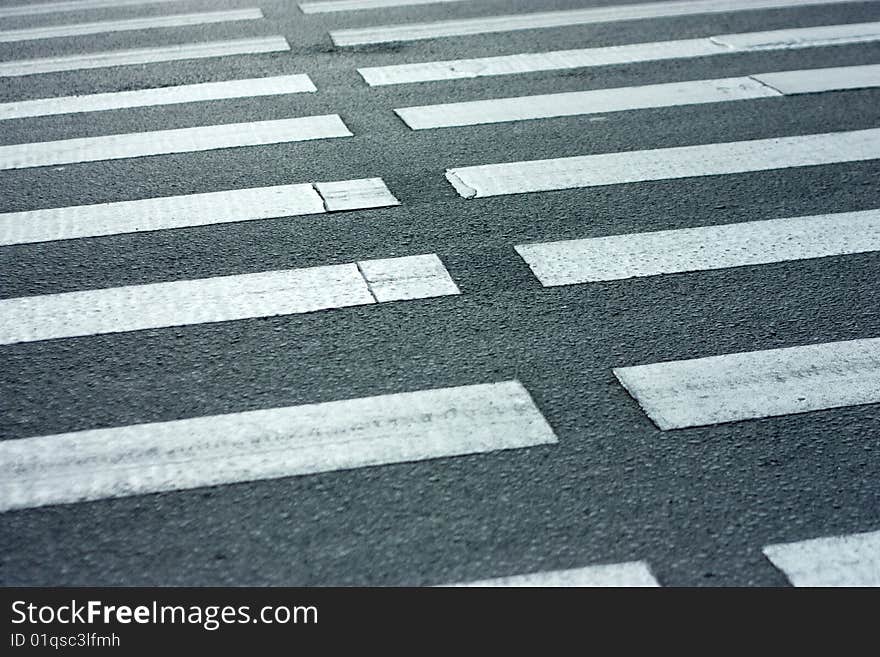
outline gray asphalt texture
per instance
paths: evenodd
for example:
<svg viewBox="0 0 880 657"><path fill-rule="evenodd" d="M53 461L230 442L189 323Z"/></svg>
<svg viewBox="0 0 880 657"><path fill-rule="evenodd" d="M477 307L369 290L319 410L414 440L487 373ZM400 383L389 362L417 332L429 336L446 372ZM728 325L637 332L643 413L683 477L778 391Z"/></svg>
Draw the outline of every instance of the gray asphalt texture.
<svg viewBox="0 0 880 657"><path fill-rule="evenodd" d="M880 529L880 404L667 432L658 431L613 377L611 367L727 353L880 336L880 253L544 289L512 248L521 243L736 222L880 207L877 161L758 173L463 200L442 176L447 167L880 127L880 90L865 90L414 132L390 111L402 106L880 62L880 45L855 45L372 88L354 70L366 66L605 45L880 19L880 2L634 21L341 49L332 47L329 29L606 4L622 1L490 1L304 16L291 0L189 1L174 4L8 19L3 28L248 6L262 6L267 20L0 45L0 61L281 33L292 44L291 52L0 79L0 101L308 72L319 93L5 121L0 128L5 144L339 112L355 136L351 138L0 172L3 212L288 183L382 176L401 207L0 248L0 298L327 264L422 253L439 253L463 295L301 315L0 346L0 435L5 439L516 378L522 381L559 437L558 445L0 514L0 585L427 585L644 558L665 586L783 586L787 581L760 553L765 544Z"/></svg>

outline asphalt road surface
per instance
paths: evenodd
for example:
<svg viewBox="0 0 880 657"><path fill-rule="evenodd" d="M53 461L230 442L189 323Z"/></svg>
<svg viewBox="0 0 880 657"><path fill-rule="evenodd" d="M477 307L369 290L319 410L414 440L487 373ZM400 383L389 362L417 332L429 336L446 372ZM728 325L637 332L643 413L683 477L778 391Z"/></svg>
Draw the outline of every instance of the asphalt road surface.
<svg viewBox="0 0 880 657"><path fill-rule="evenodd" d="M24 0L1 0L0 19L0 583L7 585L434 585L530 575L526 583L691 586L786 586L792 584L880 584L880 342L880 88L879 2L650 2L666 10L625 12L623 0L384 2L390 6L304 14L294 0L59 1L53 12L13 12ZM372 85L359 69L464 59L480 62L443 67L448 78ZM536 70L494 72L489 57L662 43L545 57ZM417 111L428 126L414 131L394 109L513 97L524 101ZM628 370L621 368L812 345L804 349ZM241 52L202 57L196 44L232 41ZM710 82L538 99L531 96L694 82ZM257 78L297 75L286 90ZM167 25L170 15L208 13L182 25ZM614 6L610 13L548 13ZM386 27L432 23L416 33ZM532 246L565 240L564 252ZM761 74L806 71L789 79ZM237 79L240 85L190 87Z"/></svg>

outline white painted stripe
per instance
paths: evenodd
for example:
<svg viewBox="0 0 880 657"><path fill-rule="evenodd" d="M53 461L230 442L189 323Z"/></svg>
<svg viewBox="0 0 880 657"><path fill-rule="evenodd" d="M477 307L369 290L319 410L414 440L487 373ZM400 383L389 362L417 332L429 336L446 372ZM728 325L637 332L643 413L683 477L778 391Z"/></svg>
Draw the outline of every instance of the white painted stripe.
<svg viewBox="0 0 880 657"><path fill-rule="evenodd" d="M381 178L371 178L332 182L323 182L315 183L315 187L323 200L324 208L329 212L385 207L400 205L399 201L392 195Z"/></svg>
<svg viewBox="0 0 880 657"><path fill-rule="evenodd" d="M103 429L21 439L0 441L0 511L271 479L390 464L486 453L558 443L557 438L526 390L518 381L437 389Z"/></svg>
<svg viewBox="0 0 880 657"><path fill-rule="evenodd" d="M248 8L246 9L148 17L123 20L49 26L0 31L0 43L18 42L30 40L80 36L127 31L212 24L216 23L260 19L264 16L259 8Z"/></svg>
<svg viewBox="0 0 880 657"><path fill-rule="evenodd" d="M411 129L418 130L494 123L632 110L661 107L679 106L781 96L780 92L747 77L701 80L661 84L485 100L400 108L394 110Z"/></svg>
<svg viewBox="0 0 880 657"><path fill-rule="evenodd" d="M880 531L821 538L793 543L770 545L763 548L763 552L772 563L785 574L792 585L799 587L880 587Z"/></svg>
<svg viewBox="0 0 880 657"><path fill-rule="evenodd" d="M876 251L880 251L880 209L866 211L781 219L563 241L515 246L517 251L545 287L659 275L668 273L701 271Z"/></svg>
<svg viewBox="0 0 880 657"><path fill-rule="evenodd" d="M220 125L53 141L0 146L0 169L13 169L178 153L352 136L338 115L325 115L246 123Z"/></svg>
<svg viewBox="0 0 880 657"><path fill-rule="evenodd" d="M46 98L0 104L0 120L19 118L111 110L238 98L269 96L317 91L307 74L293 75L214 82L88 95Z"/></svg>
<svg viewBox="0 0 880 657"><path fill-rule="evenodd" d="M663 60L702 57L713 55L735 54L741 52L796 49L880 41L880 22L824 26L718 36L703 38L570 50L518 54L512 55L361 68L357 70L369 85L374 86L528 73L533 72L614 65Z"/></svg>
<svg viewBox="0 0 880 657"><path fill-rule="evenodd" d="M55 72L83 70L174 61L289 51L290 47L285 38L277 36L197 43L138 49L113 51L56 57L0 62L0 77L14 77Z"/></svg>
<svg viewBox="0 0 880 657"><path fill-rule="evenodd" d="M659 584L644 561L600 565L574 569L533 573L450 585L460 587L658 587Z"/></svg>
<svg viewBox="0 0 880 657"><path fill-rule="evenodd" d="M614 374L658 427L665 430L784 415L856 405L880 403L880 337L762 351L739 353L613 369Z"/></svg>
<svg viewBox="0 0 880 657"><path fill-rule="evenodd" d="M79 11L106 8L116 8L143 5L175 2L179 2L182 0L70 0L66 1L19 5L0 7L0 18L4 18L16 16L26 16Z"/></svg>
<svg viewBox="0 0 880 657"><path fill-rule="evenodd" d="M325 183L285 185L166 197L0 214L0 246L179 228L323 213L329 211L364 209L400 205L380 178ZM329 187L335 193L329 201L323 190ZM333 203L332 198L344 198L349 202L339 204Z"/></svg>
<svg viewBox="0 0 880 657"><path fill-rule="evenodd" d="M759 9L796 8L813 5L830 5L852 3L857 0L737 0L736 4L728 0L688 0L669 2L654 2L593 8L517 14L435 22L389 25L333 31L329 34L336 46L349 46L513 31L665 17L694 15L714 13L729 13Z"/></svg>
<svg viewBox="0 0 880 657"><path fill-rule="evenodd" d="M298 4L303 13L309 14L365 10L372 9L448 3L470 1L468 0L324 0L316 2L302 2Z"/></svg>
<svg viewBox="0 0 880 657"><path fill-rule="evenodd" d="M447 170L446 177L462 197L469 198L597 186L657 180L720 175L867 160L880 158L880 129L864 130L670 148L474 166Z"/></svg>
<svg viewBox="0 0 880 657"><path fill-rule="evenodd" d="M378 271L387 275L379 280L367 280L361 271L373 271L372 261L335 265L80 291L0 300L0 344L7 344L254 318L296 314L403 299L425 298L459 293L457 289L436 272L436 266L445 271L436 255L403 258L398 267L392 262L378 261Z"/></svg>
<svg viewBox="0 0 880 657"><path fill-rule="evenodd" d="M359 268L376 300L380 302L425 298L460 294L459 290L441 261L435 254L366 261L359 263Z"/></svg>
<svg viewBox="0 0 880 657"><path fill-rule="evenodd" d="M880 65L867 65L863 66L854 66L777 72L753 75L753 78L785 94L797 94L868 88L880 86Z"/></svg>

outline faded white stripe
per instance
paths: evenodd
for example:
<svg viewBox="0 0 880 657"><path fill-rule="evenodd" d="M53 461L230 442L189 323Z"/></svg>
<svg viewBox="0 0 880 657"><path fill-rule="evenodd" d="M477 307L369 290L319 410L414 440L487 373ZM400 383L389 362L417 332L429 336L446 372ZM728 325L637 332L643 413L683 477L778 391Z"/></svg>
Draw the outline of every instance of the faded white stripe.
<svg viewBox="0 0 880 657"><path fill-rule="evenodd" d="M8 119L155 106L228 99L268 96L317 91L307 74L293 75L214 82L88 95L46 98L0 104L0 120Z"/></svg>
<svg viewBox="0 0 880 657"><path fill-rule="evenodd" d="M759 74L751 77L785 94L816 93L839 90L868 88L880 86L880 65L866 65L864 66L855 66L789 71Z"/></svg>
<svg viewBox="0 0 880 657"><path fill-rule="evenodd" d="M256 8L164 16L159 16L131 19L51 26L0 31L0 43L17 42L31 40L79 36L126 31L211 24L225 22L261 19L263 15L260 9Z"/></svg>
<svg viewBox="0 0 880 657"><path fill-rule="evenodd" d="M0 214L0 246L179 228L323 213L329 211L364 209L398 205L398 201L379 178L326 183L285 185L166 197ZM328 187L335 192L329 201L322 191ZM349 202L342 204L333 202L333 198L345 198Z"/></svg>
<svg viewBox="0 0 880 657"><path fill-rule="evenodd" d="M792 585L800 587L880 587L880 531L848 535L827 537L791 543L770 545L763 548L763 552L772 563L785 574Z"/></svg>
<svg viewBox="0 0 880 657"><path fill-rule="evenodd" d="M286 39L280 36L269 36L256 38L184 44L151 48L111 51L78 55L0 62L0 77L13 77L67 71L72 71L195 59L289 51L290 47Z"/></svg>
<svg viewBox="0 0 880 657"><path fill-rule="evenodd" d="M0 300L0 345L63 338L303 313L401 299L425 298L459 293L456 288L437 274L438 256L430 254L417 257L402 258L404 264L395 266L393 262L379 261L378 270L390 275L379 281L365 279L361 269L372 270L371 261L345 264L99 289ZM383 290L398 290L399 294L383 294Z"/></svg>
<svg viewBox="0 0 880 657"><path fill-rule="evenodd" d="M729 54L741 52L797 49L880 41L880 22L823 26L717 36L713 37L582 49L519 54L502 56L361 68L357 70L369 85L374 86L528 73L542 71L592 67Z"/></svg>
<svg viewBox="0 0 880 657"><path fill-rule="evenodd" d="M372 9L448 3L471 1L469 0L324 0L316 2L303 2L298 4L303 13L309 14L365 10Z"/></svg>
<svg viewBox="0 0 880 657"><path fill-rule="evenodd" d="M558 443L555 435L523 386L515 380L496 383L446 388L137 425L0 441L0 511L196 488L497 451Z"/></svg>
<svg viewBox="0 0 880 657"><path fill-rule="evenodd" d="M462 587L658 587L659 584L644 561L635 561L615 564L599 565L567 570L541 572L476 581L451 585Z"/></svg>
<svg viewBox="0 0 880 657"><path fill-rule="evenodd" d="M544 286L553 286L651 276L679 272L689 272L842 255L880 250L880 209L866 211L791 218L563 241L515 246L516 250Z"/></svg>
<svg viewBox="0 0 880 657"><path fill-rule="evenodd" d="M447 170L446 177L462 197L471 198L659 180L719 175L877 159L880 155L880 128L857 131L830 133L670 148L474 166Z"/></svg>
<svg viewBox="0 0 880 657"><path fill-rule="evenodd" d="M182 0L71 0L67 1L0 7L0 18L4 18L16 16L25 16L78 11L105 8L114 8L143 5L175 2L179 2Z"/></svg>
<svg viewBox="0 0 880 657"><path fill-rule="evenodd" d="M13 169L147 156L165 154L180 153L351 136L347 128L338 115L325 115L248 123L217 125L149 132L123 134L55 141L0 146L0 169Z"/></svg>
<svg viewBox="0 0 880 657"><path fill-rule="evenodd" d="M652 108L722 102L778 96L782 94L755 80L745 77L682 82L508 98L400 108L394 110L411 129L416 130L473 125Z"/></svg>
<svg viewBox="0 0 880 657"><path fill-rule="evenodd" d="M335 45L346 46L426 39L547 28L662 17L694 15L712 13L730 13L751 10L852 3L856 0L738 0L735 4L727 0L689 0L682 2L655 2L594 8L518 14L436 22L389 25L333 31L330 35Z"/></svg>
<svg viewBox="0 0 880 657"><path fill-rule="evenodd" d="M315 183L315 187L322 199L326 211L331 212L392 206L399 205L399 201L392 195L381 178L369 178L352 180Z"/></svg>
<svg viewBox="0 0 880 657"><path fill-rule="evenodd" d="M460 294L459 290L438 256L432 254L406 257L401 257L366 261L359 263L361 272L376 300L382 302Z"/></svg>
<svg viewBox="0 0 880 657"><path fill-rule="evenodd" d="M856 340L724 355L613 369L615 375L656 425L663 430L691 427L880 402L880 338Z"/></svg>

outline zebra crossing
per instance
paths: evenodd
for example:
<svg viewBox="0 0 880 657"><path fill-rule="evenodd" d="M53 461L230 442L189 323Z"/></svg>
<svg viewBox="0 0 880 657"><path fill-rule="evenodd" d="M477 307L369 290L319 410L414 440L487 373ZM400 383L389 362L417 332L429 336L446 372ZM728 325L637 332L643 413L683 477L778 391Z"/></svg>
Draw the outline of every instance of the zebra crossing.
<svg viewBox="0 0 880 657"><path fill-rule="evenodd" d="M623 195L630 186L862 164L880 160L880 128L829 125L823 133L790 131L776 136L656 148L585 150L584 154L478 163L449 162L424 183L424 196L403 192L400 171L377 156L374 169L354 172L346 157L371 147L371 125L357 112L309 109L340 99L319 59L274 25L276 6L189 12L185 0L70 0L0 7L0 19L46 15L55 24L0 29L0 42L15 43L190 26L205 30L205 41L1 61L0 78L109 68L118 77L157 64L188 66L205 75L94 93L60 83L53 95L3 99L0 120L15 135L27 134L28 120L67 120L64 139L5 140L0 147L0 174L46 175L61 165L74 165L85 180L91 163L138 162L173 155L250 150L259 158L261 146L282 145L305 171L315 141L350 149L332 163L340 173L319 179L291 170L285 184L262 184L259 171L236 186L176 195L172 189L130 193L121 200L62 205L43 202L0 211L0 252L35 254L41 247L102 250L101 241L158 235L183 249L189 229L271 225L319 232L314 219L331 214L356 234L423 211L438 223L458 221L483 205L576 192L588 213L590 195L598 187ZM287 20L319 21L322 34L346 55L359 104L379 104L402 138L456 140L458 128L529 122L540 132L543 119L570 119L644 110L726 112L729 105L765 104L767 113L782 112L790 99L818 104L842 92L877 93L880 65L871 61L816 67L813 59L783 70L774 65L736 76L686 76L688 62L723 60L756 53L821 56L824 51L880 41L880 21L846 22L587 48L396 63L397 53L383 53L381 66L359 66L359 46L561 29L734 14L851 5L853 0L689 0L621 4L369 27L371 12L479 9L479 0L322 0L285 5ZM434 461L441 471L456 460L551 459L584 437L562 421L550 395L517 369L512 376L479 374L455 385L418 386L387 394L335 396L304 404L239 406L208 415L197 408L173 420L119 424L99 422L81 429L5 436L0 447L0 519L47 507L107 501ZM173 276L131 285L110 281L69 291L3 295L0 299L0 350L76 350L99 336L130 335L302 315L319 335L324 322L345 321L347 310L377 306L432 315L443 338L447 312L459 316L478 290L461 284L443 249L423 249L418 241L388 245L383 257L333 258L329 263L269 269L256 266L216 276ZM634 429L654 440L734 423L880 405L880 337L860 334L858 338L734 352L704 348L700 357L657 357L605 366L618 410L628 404ZM880 253L880 210L828 208L828 212L743 221L707 216L706 224L596 236L584 219L574 239L561 239L551 231L535 241L508 240L504 266L525 265L535 280L538 304L557 288L590 290L593 283L626 284L628 279L699 276L706 272ZM764 545L765 567L797 586L878 585L877 532ZM666 571L649 553L582 556L582 566L527 573L496 568L498 575L453 586L658 586L667 584ZM515 76L658 62L677 61L682 79L524 95ZM422 105L402 106L409 84L495 77L505 93L449 102L436 86L417 93ZM200 115L196 127L145 129L137 122L140 109L189 106ZM237 98L279 104L287 118L267 119L258 111L238 119L215 120L209 107ZM210 26L262 21L276 36L218 40ZM104 111L129 109L128 131L86 136ZM167 14L84 22L79 13L144 6ZM216 75L246 56L286 66L247 76ZM335 29L333 20L349 11L369 26ZM417 147L413 161L395 166L419 176ZM435 200L438 181L450 194Z"/></svg>

